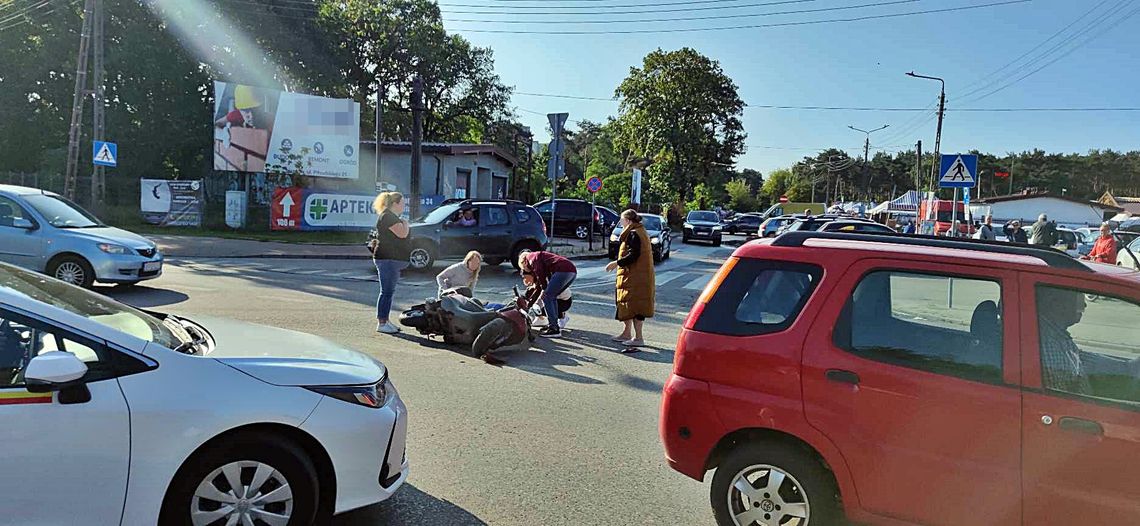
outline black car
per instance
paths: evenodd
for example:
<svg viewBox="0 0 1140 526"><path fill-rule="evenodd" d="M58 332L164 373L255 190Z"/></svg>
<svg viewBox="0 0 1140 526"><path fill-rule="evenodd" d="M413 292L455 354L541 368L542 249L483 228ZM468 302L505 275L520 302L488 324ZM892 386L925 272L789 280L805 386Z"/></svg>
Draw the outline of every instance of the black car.
<svg viewBox="0 0 1140 526"><path fill-rule="evenodd" d="M757 214L738 214L731 219L725 222L724 227L724 233L733 234L756 235L760 225L763 221L762 215Z"/></svg>
<svg viewBox="0 0 1140 526"><path fill-rule="evenodd" d="M547 242L546 228L537 210L520 201L506 200L473 200L469 199L445 204L433 210L412 224L409 239L411 250L409 260L411 268L418 270L430 269L437 259L459 259L472 250L480 251L488 265L498 265L507 260L517 267L517 255L524 250L540 250ZM471 220L463 221L469 215Z"/></svg>
<svg viewBox="0 0 1140 526"><path fill-rule="evenodd" d="M872 233L897 233L897 231L885 225L871 221L854 219L840 219L825 223L816 230L827 232L849 232Z"/></svg>
<svg viewBox="0 0 1140 526"><path fill-rule="evenodd" d="M659 215L641 214L646 233L650 236L650 241L652 248L654 261L659 263L669 258L671 254L671 231L665 219ZM622 228L618 225L610 235L609 254L609 259L617 259Z"/></svg>
<svg viewBox="0 0 1140 526"><path fill-rule="evenodd" d="M683 243L688 243L693 240L711 241L714 246L720 246L722 241L722 234L724 226L718 213L713 211L690 211L687 216L683 226Z"/></svg>
<svg viewBox="0 0 1140 526"><path fill-rule="evenodd" d="M601 220L603 225L602 233L609 233L617 226L620 220L620 215L614 210L604 206L596 206L596 209L601 216Z"/></svg>
<svg viewBox="0 0 1140 526"><path fill-rule="evenodd" d="M593 210L590 203L584 200L576 199L557 199L554 205L554 215L553 236L567 236L585 240L589 234L592 220L595 234L605 234L601 213ZM549 198L534 205L546 223L550 225L552 204Z"/></svg>
<svg viewBox="0 0 1140 526"><path fill-rule="evenodd" d="M849 219L842 216L834 215L820 215L810 216L802 215L797 217L797 220L785 226L778 231L777 235L790 231L815 231L820 229L825 224L841 219Z"/></svg>

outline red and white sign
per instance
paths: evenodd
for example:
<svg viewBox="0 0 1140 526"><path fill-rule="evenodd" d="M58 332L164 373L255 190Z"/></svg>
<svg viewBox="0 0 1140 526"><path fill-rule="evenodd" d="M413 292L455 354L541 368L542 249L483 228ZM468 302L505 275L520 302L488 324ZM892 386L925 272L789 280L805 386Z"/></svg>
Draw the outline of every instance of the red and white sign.
<svg viewBox="0 0 1140 526"><path fill-rule="evenodd" d="M781 203L785 203L789 202L789 200L787 196L785 195L781 195L779 198L779 202Z"/></svg>
<svg viewBox="0 0 1140 526"><path fill-rule="evenodd" d="M300 230L302 226L303 192L302 188L283 188L279 187L274 192L272 201L270 222L271 230Z"/></svg>

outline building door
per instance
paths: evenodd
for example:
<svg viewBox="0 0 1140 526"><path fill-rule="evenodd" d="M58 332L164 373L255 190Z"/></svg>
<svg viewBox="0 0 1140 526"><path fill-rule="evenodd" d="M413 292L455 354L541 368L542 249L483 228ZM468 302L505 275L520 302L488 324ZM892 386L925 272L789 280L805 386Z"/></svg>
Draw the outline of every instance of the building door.
<svg viewBox="0 0 1140 526"><path fill-rule="evenodd" d="M508 178L495 175L492 178L492 197L495 199L506 199L507 195L507 188Z"/></svg>
<svg viewBox="0 0 1140 526"><path fill-rule="evenodd" d="M469 192L471 181L471 171L464 169L457 169L455 189L453 197L456 198L466 198L473 197L473 194Z"/></svg>

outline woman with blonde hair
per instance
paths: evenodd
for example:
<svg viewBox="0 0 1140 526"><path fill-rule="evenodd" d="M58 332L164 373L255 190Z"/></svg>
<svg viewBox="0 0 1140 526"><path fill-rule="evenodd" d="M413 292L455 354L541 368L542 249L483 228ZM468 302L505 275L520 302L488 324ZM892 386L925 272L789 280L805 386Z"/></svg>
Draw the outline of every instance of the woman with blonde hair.
<svg viewBox="0 0 1140 526"><path fill-rule="evenodd" d="M643 329L644 319L654 316L655 298L655 273L650 239L643 225L641 216L635 211L631 209L623 212L620 217L621 234L617 260L608 264L606 268L607 272L617 269L615 297L616 309L616 319L625 323L623 332L612 340L620 343L626 348L623 352L636 352L638 348L644 346Z"/></svg>
<svg viewBox="0 0 1140 526"><path fill-rule="evenodd" d="M381 289L377 302L377 332L388 334L396 334L401 330L389 321L389 315L401 270L408 265L409 251L407 247L407 241L410 231L408 223L400 217L406 206L403 195L398 192L382 192L374 199L373 207L379 216L375 227L376 237L370 243Z"/></svg>
<svg viewBox="0 0 1140 526"><path fill-rule="evenodd" d="M468 287L473 294L478 279L483 260L482 255L477 251L469 251L461 262L448 267L437 275L438 294L442 295L445 290L457 287Z"/></svg>

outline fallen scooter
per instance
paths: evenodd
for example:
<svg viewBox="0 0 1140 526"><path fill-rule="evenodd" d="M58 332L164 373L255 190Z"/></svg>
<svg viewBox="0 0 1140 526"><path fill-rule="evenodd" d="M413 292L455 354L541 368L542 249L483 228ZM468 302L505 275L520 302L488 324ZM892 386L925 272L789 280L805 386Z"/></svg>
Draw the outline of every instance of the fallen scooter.
<svg viewBox="0 0 1140 526"><path fill-rule="evenodd" d="M471 290L465 287L445 290L438 298L430 299L403 312L399 320L401 325L414 328L421 334L429 336L442 336L445 343L459 345L470 345L470 354L490 363L501 362L487 354L497 349L521 343L525 340L533 341L537 338L531 327L534 317L528 308L528 301L513 287L515 298L500 309L490 309L482 302L471 297Z"/></svg>

